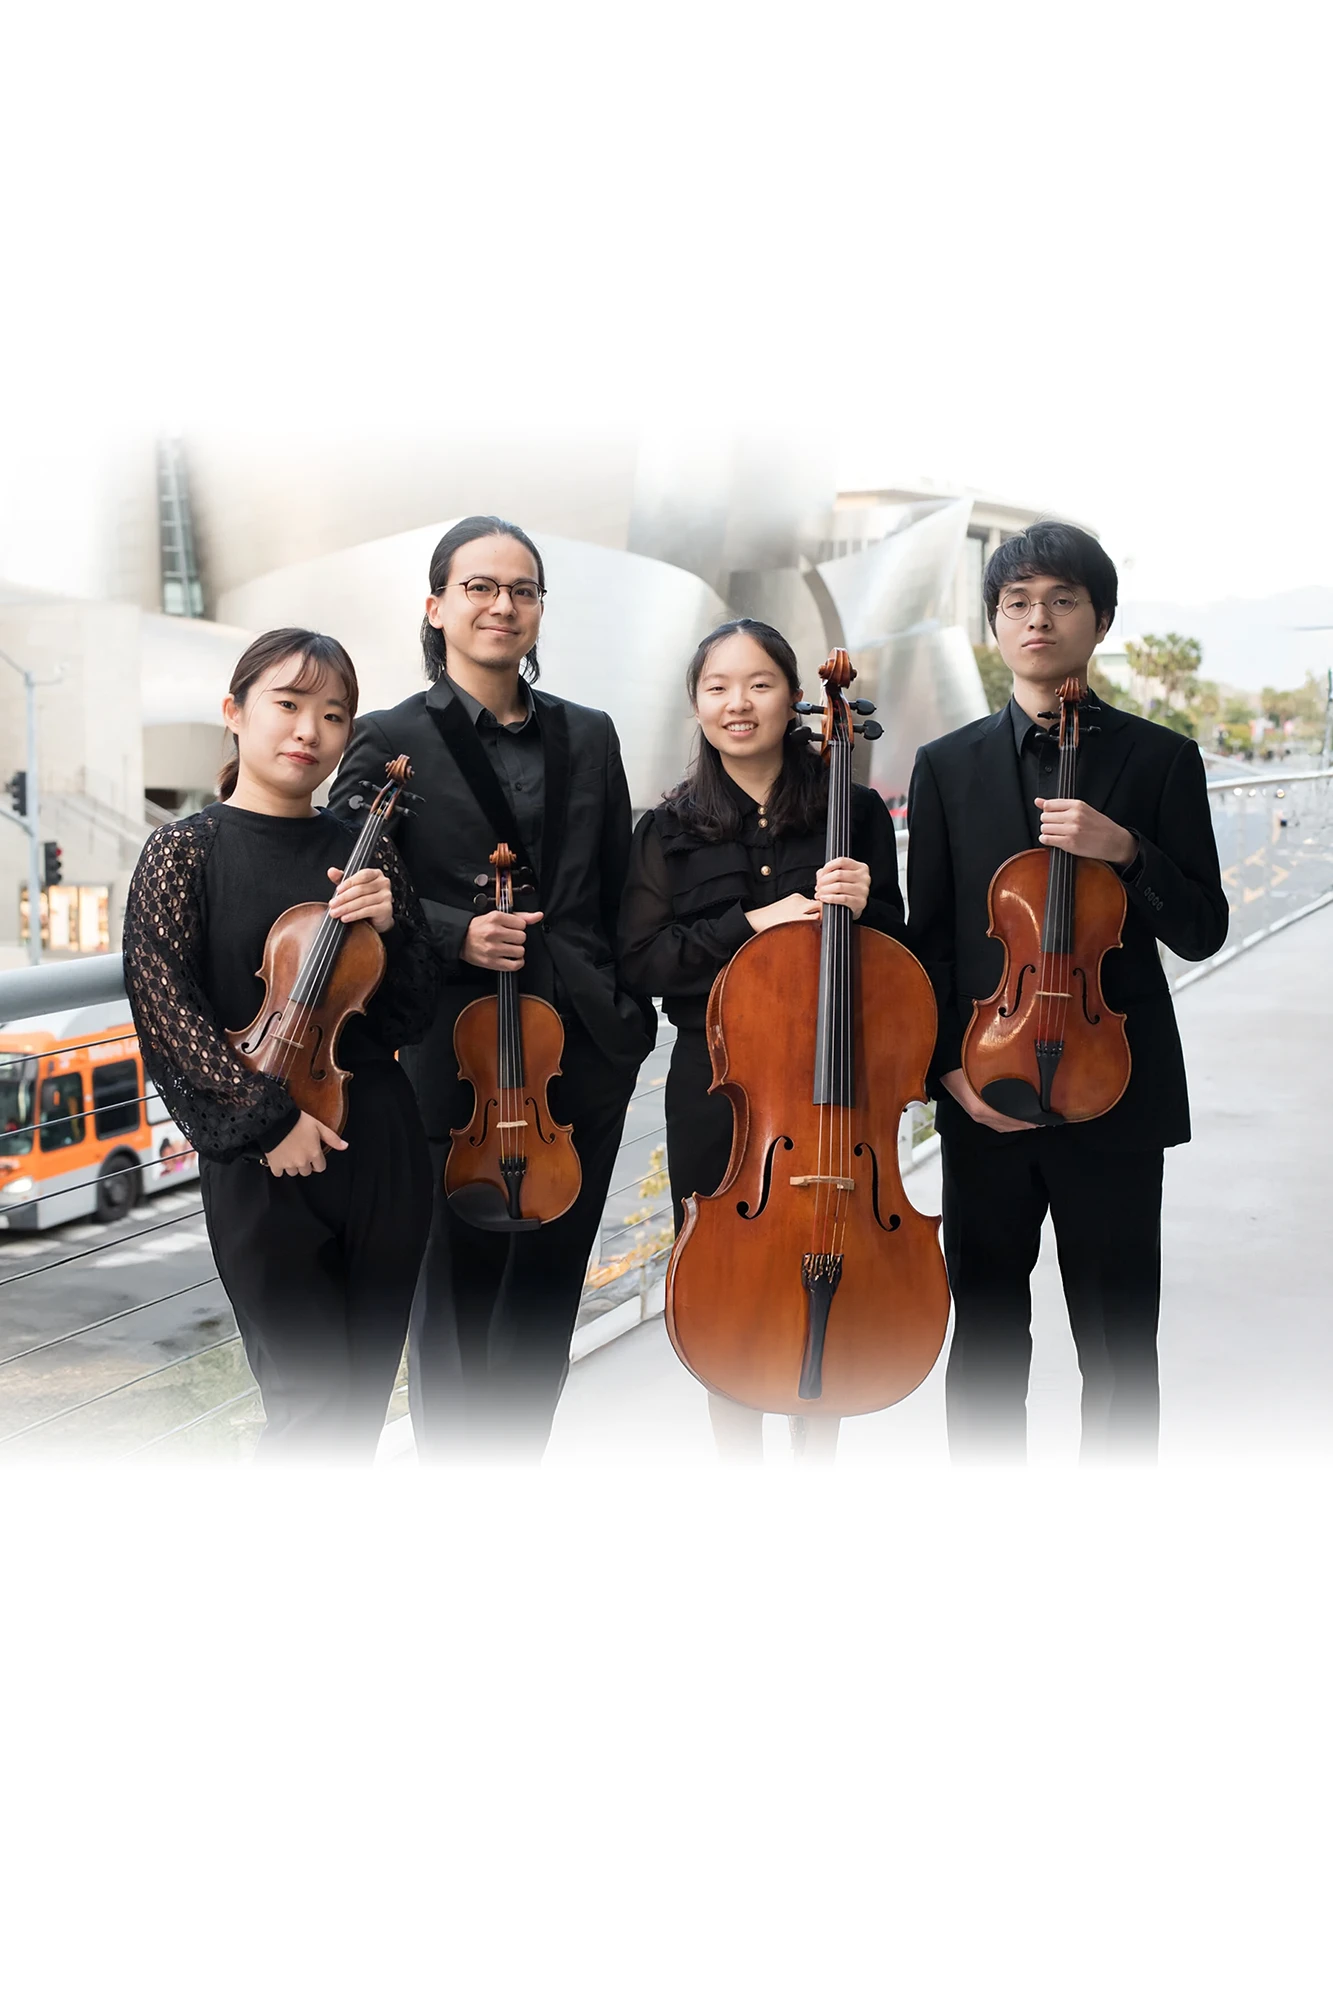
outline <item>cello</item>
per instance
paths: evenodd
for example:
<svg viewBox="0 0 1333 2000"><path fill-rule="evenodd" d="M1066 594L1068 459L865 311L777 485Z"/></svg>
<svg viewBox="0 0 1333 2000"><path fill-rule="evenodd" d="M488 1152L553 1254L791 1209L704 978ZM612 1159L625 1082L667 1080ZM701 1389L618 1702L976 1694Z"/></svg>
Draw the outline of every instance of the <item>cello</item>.
<svg viewBox="0 0 1333 2000"><path fill-rule="evenodd" d="M572 1126L552 1120L547 1095L550 1080L559 1074L565 1033L558 1011L542 998L518 992L519 973L500 971L495 995L484 995L462 1009L454 1026L454 1045L461 1079L472 1085L475 1106L467 1126L453 1128L444 1177L445 1196L459 1218L480 1229L497 1232L532 1231L568 1212L581 1189L581 1167L572 1139ZM512 913L517 886L516 855L503 841L489 857L495 872L494 898L478 897L478 905Z"/></svg>
<svg viewBox="0 0 1333 2000"><path fill-rule="evenodd" d="M907 948L872 928L856 926L845 905L825 904L820 923L777 924L746 941L717 976L710 994L706 1026L714 1081L732 1102L735 1123L728 1169L715 1195L689 1197L666 1282L666 1322L676 1353L706 1387L738 1403L773 1413L845 1416L881 1409L901 1400L925 1379L942 1349L950 1301L936 1218L920 1214L905 1198L898 1161L898 1127L906 1104L925 1098L925 1074L936 1036L936 1006L928 975ZM829 769L826 860L850 853L852 713L873 713L870 702L849 703L843 691L855 677L847 653L839 648L820 670L825 689L821 748Z"/></svg>
<svg viewBox="0 0 1333 2000"><path fill-rule="evenodd" d="M289 907L270 926L258 975L265 987L264 1002L247 1028L226 1033L231 1046L251 1070L282 1081L298 1107L341 1135L346 1118L348 1072L337 1066L337 1038L349 1017L363 1012L384 976L385 946L370 921L347 924L329 915L325 903L309 902ZM369 866L394 810L401 809L412 767L403 755L386 764L386 781L373 801L343 872L344 879Z"/></svg>
<svg viewBox="0 0 1333 2000"><path fill-rule="evenodd" d="M1041 846L1012 856L997 869L988 891L989 934L1005 947L1004 971L994 994L975 1004L962 1046L961 1065L968 1083L996 1111L1037 1126L1081 1122L1103 1115L1121 1099L1130 1079L1131 1056L1124 1028L1125 1016L1108 1009L1101 990L1101 964L1107 952L1120 946L1127 904L1125 888L1108 863ZM1081 708L1089 696L1073 676L1060 686L1058 798L1076 798Z"/></svg>

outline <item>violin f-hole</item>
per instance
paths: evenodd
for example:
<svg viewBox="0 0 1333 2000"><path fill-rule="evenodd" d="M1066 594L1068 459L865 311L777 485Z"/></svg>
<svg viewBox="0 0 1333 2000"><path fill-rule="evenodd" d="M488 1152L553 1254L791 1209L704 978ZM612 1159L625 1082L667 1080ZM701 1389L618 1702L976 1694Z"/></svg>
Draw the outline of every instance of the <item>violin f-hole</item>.
<svg viewBox="0 0 1333 2000"><path fill-rule="evenodd" d="M1023 985L1027 974L1036 972L1035 963L1028 963L1020 967L1017 988L1012 1006L998 1006L997 1013L1000 1018L1008 1018L1019 1011L1022 1000Z"/></svg>
<svg viewBox="0 0 1333 2000"><path fill-rule="evenodd" d="M1071 976L1079 979L1081 983L1081 1001L1083 1014L1089 1025L1098 1025L1102 1018L1100 1013L1094 1013L1090 1011L1088 1001L1088 983L1086 971L1081 967L1073 967Z"/></svg>

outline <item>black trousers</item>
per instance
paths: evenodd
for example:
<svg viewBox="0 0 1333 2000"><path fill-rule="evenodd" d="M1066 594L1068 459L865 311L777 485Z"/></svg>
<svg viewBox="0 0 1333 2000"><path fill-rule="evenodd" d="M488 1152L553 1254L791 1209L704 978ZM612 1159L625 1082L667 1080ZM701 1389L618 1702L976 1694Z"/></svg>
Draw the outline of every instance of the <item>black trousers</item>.
<svg viewBox="0 0 1333 2000"><path fill-rule="evenodd" d="M201 1193L214 1259L236 1316L247 1359L259 1386L267 1419L257 1453L263 1461L315 1455L372 1461L403 1350L414 1284L427 1238L431 1208L430 1161L411 1085L396 1063L366 1063L352 1076L344 1152L329 1152L323 1174L277 1178L256 1161L201 1162Z"/></svg>
<svg viewBox="0 0 1333 2000"><path fill-rule="evenodd" d="M589 1256L603 1214L635 1074L607 1061L581 1027L567 1023L561 1076L552 1081L549 1106L556 1121L571 1123L582 1174L581 1193L566 1215L538 1230L512 1235L478 1230L455 1216L443 1194L443 1175L448 1143L430 1145L435 1194L429 1241L412 1310L409 1355L411 1408L420 1457L434 1463L475 1456L540 1460L568 1370L570 1348ZM467 1123L472 1091L461 1083L452 1123Z"/></svg>
<svg viewBox="0 0 1333 2000"><path fill-rule="evenodd" d="M665 1110L668 1169L677 1234L683 1226L683 1201L689 1194L713 1194L723 1178L730 1157L734 1120L731 1101L721 1092L709 1095L713 1067L704 1029L678 1029L672 1052L665 1091Z"/></svg>
<svg viewBox="0 0 1333 2000"><path fill-rule="evenodd" d="M1032 1350L1030 1276L1038 1258L1041 1228L1048 1209L1053 1219L1064 1291L1082 1377L1082 1459L1155 1456L1159 1416L1157 1334L1160 1294L1160 1223L1163 1171L1163 1150L1111 1151L1098 1146L1092 1127L1070 1126L1002 1136L979 1126L942 1093L938 1112L943 1168L943 1245L956 1313L946 1377L946 1403L951 1456L956 1461L1023 1460L1026 1441L1026 1399Z"/></svg>

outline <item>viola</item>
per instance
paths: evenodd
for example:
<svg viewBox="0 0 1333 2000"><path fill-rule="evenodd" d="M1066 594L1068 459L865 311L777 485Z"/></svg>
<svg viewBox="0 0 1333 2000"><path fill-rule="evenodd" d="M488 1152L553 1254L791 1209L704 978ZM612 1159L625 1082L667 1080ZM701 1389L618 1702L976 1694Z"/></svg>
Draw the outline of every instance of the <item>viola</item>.
<svg viewBox="0 0 1333 2000"><path fill-rule="evenodd" d="M898 1134L905 1105L922 1099L937 1027L934 997L924 968L904 946L872 928L856 925L846 905L823 905L821 921L775 925L746 941L713 983L706 1016L714 1085L730 1098L735 1116L733 1145L724 1181L714 1195L690 1196L667 1274L666 1319L676 1353L704 1385L739 1403L774 1413L848 1415L889 1407L919 1386L940 1354L950 1307L937 1218L919 1213L906 1199L899 1167ZM871 703L849 703L843 691L855 676L846 652L838 649L825 664L822 751L830 769L826 860L851 853L852 738Z"/></svg>
<svg viewBox="0 0 1333 2000"><path fill-rule="evenodd" d="M1122 1015L1107 1008L1101 988L1101 965L1107 953L1120 946L1126 910L1125 887L1108 864L1052 848L1034 848L1009 858L995 873L988 892L989 935L1003 944L1006 958L1000 983L987 1000L976 1002L963 1043L961 1065L968 1082L992 1109L1038 1126L1087 1121L1105 1114L1120 1100L1130 1080L1131 1058ZM1072 676L1059 689L1059 799L1076 798L1081 709L1089 697ZM1055 721L1054 710L1040 719Z"/></svg>
<svg viewBox="0 0 1333 2000"><path fill-rule="evenodd" d="M569 1125L552 1120L547 1095L550 1080L559 1074L565 1034L558 1011L542 999L519 991L517 972L497 973L497 992L472 1001L458 1016L453 1036L460 1078L472 1086L475 1104L467 1126L452 1129L443 1185L452 1210L472 1226L489 1231L532 1231L568 1212L581 1189L581 1168ZM518 884L515 853L502 841L489 858L495 874L494 898L478 898L480 906L513 911Z"/></svg>
<svg viewBox="0 0 1333 2000"><path fill-rule="evenodd" d="M298 1107L341 1135L346 1118L348 1073L337 1062L337 1040L348 1018L363 1013L383 977L386 950L378 933L367 919L348 924L329 915L326 903L310 902L291 906L276 919L268 934L258 975L265 987L264 1001L248 1028L228 1032L227 1040L250 1069L283 1082ZM401 756L386 765L386 783L376 795L343 872L345 879L369 865L394 811L401 808L412 772L409 760Z"/></svg>

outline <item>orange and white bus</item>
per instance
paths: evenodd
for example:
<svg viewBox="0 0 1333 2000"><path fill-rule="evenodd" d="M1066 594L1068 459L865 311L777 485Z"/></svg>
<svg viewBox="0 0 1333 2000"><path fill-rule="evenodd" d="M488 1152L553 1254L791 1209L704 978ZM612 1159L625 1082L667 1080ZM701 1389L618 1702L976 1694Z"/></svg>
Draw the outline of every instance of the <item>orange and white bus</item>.
<svg viewBox="0 0 1333 2000"><path fill-rule="evenodd" d="M145 1075L124 1000L12 1021L0 1027L0 1229L40 1229L88 1216L111 1222L126 1214L145 1194L198 1176L198 1160Z"/></svg>

